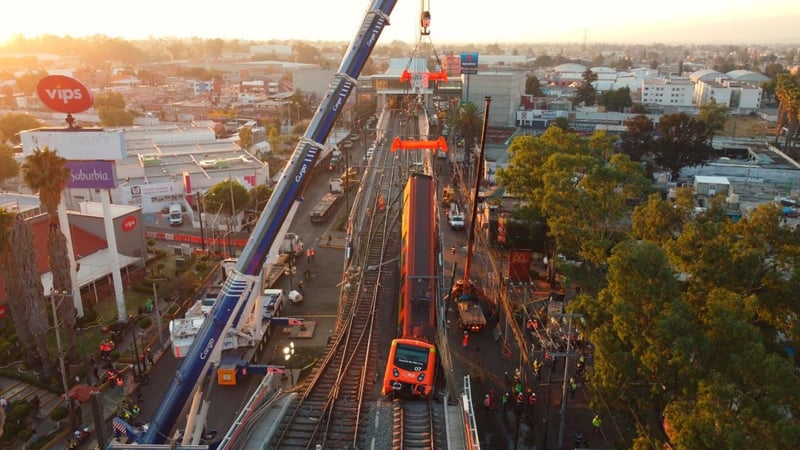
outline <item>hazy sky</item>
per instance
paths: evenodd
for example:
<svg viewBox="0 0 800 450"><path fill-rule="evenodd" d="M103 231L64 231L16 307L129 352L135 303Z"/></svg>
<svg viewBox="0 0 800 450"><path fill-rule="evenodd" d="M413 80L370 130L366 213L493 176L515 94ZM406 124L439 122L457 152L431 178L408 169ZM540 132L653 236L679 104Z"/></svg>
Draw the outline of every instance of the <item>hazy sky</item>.
<svg viewBox="0 0 800 450"><path fill-rule="evenodd" d="M432 14L431 39L434 44L456 42L583 42L585 29L588 42L652 43L657 42L772 43L800 43L800 0L670 0L661 2L636 0L573 0L568 2L524 0L426 0ZM237 38L249 40L288 39L349 41L355 34L370 0L240 0L229 3L176 0L140 0L123 2L91 0L18 0L1 4L3 20L0 26L0 42L20 33L29 38L41 34L68 35L79 37L101 34L129 39L151 37L170 37ZM398 0L391 18L392 25L385 29L380 41L387 43L394 39L412 42L417 41L420 0Z"/></svg>

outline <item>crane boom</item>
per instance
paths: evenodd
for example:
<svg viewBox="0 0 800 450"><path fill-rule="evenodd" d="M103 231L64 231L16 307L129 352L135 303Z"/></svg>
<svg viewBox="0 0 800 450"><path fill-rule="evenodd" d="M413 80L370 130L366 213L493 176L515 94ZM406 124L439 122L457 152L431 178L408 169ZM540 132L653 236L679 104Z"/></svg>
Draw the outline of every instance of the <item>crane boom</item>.
<svg viewBox="0 0 800 450"><path fill-rule="evenodd" d="M224 333L235 316L241 314L243 296L252 290L269 250L295 201L304 190L314 163L356 83L358 77L380 36L396 3L396 0L372 0L364 16L362 24L347 50L340 67L326 94L314 115L302 139L295 149L237 262L235 269L224 285L217 300L217 306L204 322L186 356L177 370L154 415L147 432L137 440L147 444L163 444L174 427L183 408L200 380L209 370L211 357L218 349Z"/></svg>

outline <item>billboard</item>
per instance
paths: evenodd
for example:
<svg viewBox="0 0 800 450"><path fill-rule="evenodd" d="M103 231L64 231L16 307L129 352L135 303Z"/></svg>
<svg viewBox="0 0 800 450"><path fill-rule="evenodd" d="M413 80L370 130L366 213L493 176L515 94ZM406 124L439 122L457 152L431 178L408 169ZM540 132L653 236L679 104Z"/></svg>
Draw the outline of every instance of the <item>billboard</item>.
<svg viewBox="0 0 800 450"><path fill-rule="evenodd" d="M449 77L457 77L461 75L461 61L459 55L444 55L442 59L442 67Z"/></svg>
<svg viewBox="0 0 800 450"><path fill-rule="evenodd" d="M526 282L530 280L530 276L529 273L531 268L533 252L528 249L513 249L509 251L509 268L508 279L513 282Z"/></svg>
<svg viewBox="0 0 800 450"><path fill-rule="evenodd" d="M478 73L478 52L461 52L461 74L469 75Z"/></svg>
<svg viewBox="0 0 800 450"><path fill-rule="evenodd" d="M62 157L68 160L118 160L125 159L127 155L124 138L124 132L120 130L105 130L97 128L74 128L70 129L58 128L42 128L38 129L20 132L24 156L30 155L37 149L48 147Z"/></svg>
<svg viewBox="0 0 800 450"><path fill-rule="evenodd" d="M93 95L90 89L78 80L64 75L49 75L42 78L37 85L37 92L38 96L44 105L58 112L71 113L79 113L88 110L93 104Z"/></svg>
<svg viewBox="0 0 800 450"><path fill-rule="evenodd" d="M68 188L82 188L113 189L115 186L116 176L115 165L113 161L66 161L65 166L69 168L71 172L70 179L67 185Z"/></svg>

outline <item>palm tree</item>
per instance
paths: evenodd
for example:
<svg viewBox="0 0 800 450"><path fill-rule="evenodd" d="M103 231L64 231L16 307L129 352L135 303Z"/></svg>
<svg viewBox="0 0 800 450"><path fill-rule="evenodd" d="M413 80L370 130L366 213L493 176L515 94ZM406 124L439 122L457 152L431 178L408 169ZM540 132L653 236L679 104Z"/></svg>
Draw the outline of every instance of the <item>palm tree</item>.
<svg viewBox="0 0 800 450"><path fill-rule="evenodd" d="M787 131L784 144L784 149L793 145L795 136L800 126L800 86L796 78L790 74L786 73L784 74L779 74L777 79L776 96L779 100L779 107L776 131L776 142L785 124Z"/></svg>
<svg viewBox="0 0 800 450"><path fill-rule="evenodd" d="M35 365L37 353L41 361L44 375L48 378L53 375L53 366L47 345L48 319L41 280L36 263L36 257L32 230L20 215L12 215L4 210L0 210L0 236L6 237L0 241L0 265L6 284L9 309L18 339L26 350L28 366Z"/></svg>
<svg viewBox="0 0 800 450"><path fill-rule="evenodd" d="M474 103L468 102L460 107L456 115L454 125L455 129L460 133L464 140L465 146L465 151L470 152L479 136L482 126L482 118L483 114L480 109L476 107Z"/></svg>
<svg viewBox="0 0 800 450"><path fill-rule="evenodd" d="M8 302L9 313L16 332L18 342L23 345L26 355L31 356L35 354L35 349L28 323L25 306L19 293L20 284L18 281L21 277L19 273L21 267L16 263L14 243L11 239L12 231L15 224L15 219L19 216L0 207L0 254L0 274L4 278Z"/></svg>
<svg viewBox="0 0 800 450"><path fill-rule="evenodd" d="M37 191L41 202L48 214L48 253L50 266L53 277L53 290L63 292L72 292L73 288L70 273L71 267L66 239L60 228L58 210L62 197L62 193L70 176L70 170L65 166L66 160L47 147L43 149L36 149L33 154L27 156L22 166L23 179L32 190ZM59 316L64 320L65 336L68 348L72 348L74 341L73 332L76 320L76 313L73 303L63 300L59 306Z"/></svg>

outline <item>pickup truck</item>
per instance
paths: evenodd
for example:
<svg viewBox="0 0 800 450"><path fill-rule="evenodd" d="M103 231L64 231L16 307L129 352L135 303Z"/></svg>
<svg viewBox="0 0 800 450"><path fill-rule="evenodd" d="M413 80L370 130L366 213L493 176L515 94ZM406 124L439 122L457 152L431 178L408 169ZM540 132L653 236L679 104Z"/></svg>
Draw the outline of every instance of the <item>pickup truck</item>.
<svg viewBox="0 0 800 450"><path fill-rule="evenodd" d="M451 294L456 303L459 317L458 322L459 326L466 331L475 333L479 332L485 327L487 322L480 302L481 292L479 288L470 282L466 283L462 280L458 280Z"/></svg>
<svg viewBox="0 0 800 450"><path fill-rule="evenodd" d="M452 230L464 230L465 226L465 222L464 213L459 209L457 204L454 202L450 204L450 210L448 216L448 221L450 226Z"/></svg>

